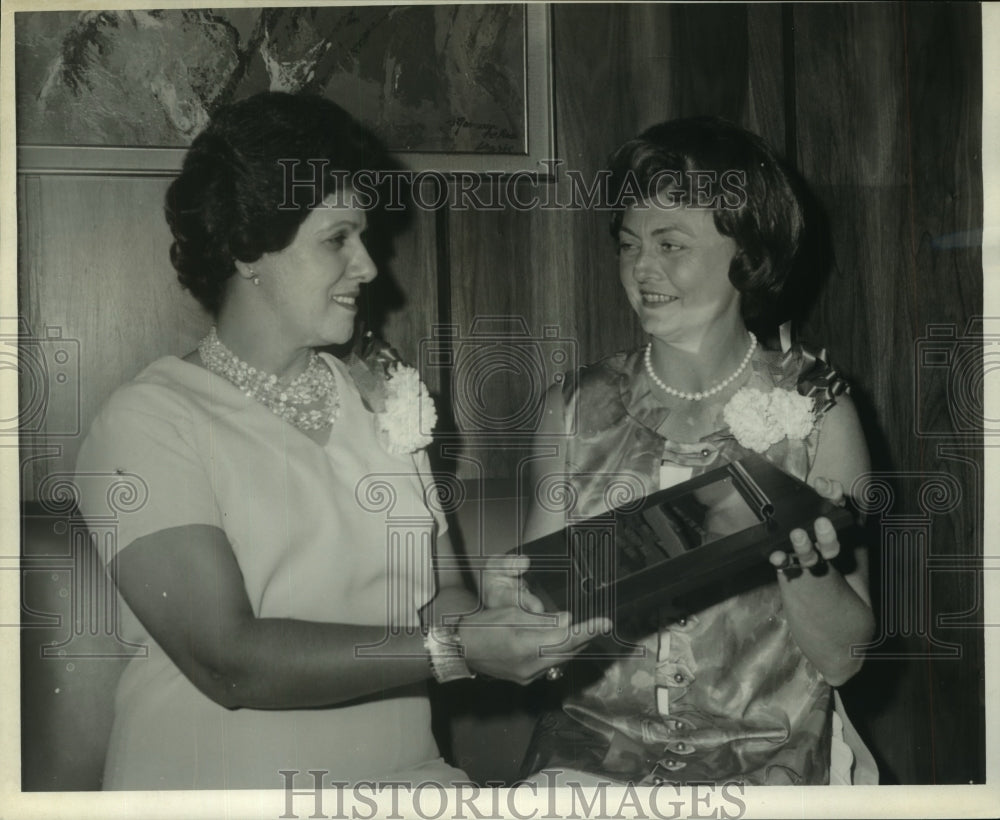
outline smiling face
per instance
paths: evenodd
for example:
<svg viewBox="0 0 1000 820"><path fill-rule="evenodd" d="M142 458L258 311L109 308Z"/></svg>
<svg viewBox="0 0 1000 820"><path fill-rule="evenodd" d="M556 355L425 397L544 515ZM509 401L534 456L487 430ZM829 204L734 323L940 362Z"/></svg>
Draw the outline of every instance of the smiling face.
<svg viewBox="0 0 1000 820"><path fill-rule="evenodd" d="M377 272L364 244L363 237L367 224L365 212L357 207L334 207L332 198L311 212L300 226L292 242L282 250L265 254L250 266L260 280L259 291L267 304L272 322L286 344L297 347L313 347L348 342L353 334L360 286L374 279Z"/></svg>
<svg viewBox="0 0 1000 820"><path fill-rule="evenodd" d="M712 210L682 207L668 210L660 207L632 208L624 213L619 235L619 273L628 299L638 316L645 332L664 341L698 343L711 328L719 323L740 322L740 295L729 279L730 264L738 248L731 238L721 235L716 228Z"/></svg>

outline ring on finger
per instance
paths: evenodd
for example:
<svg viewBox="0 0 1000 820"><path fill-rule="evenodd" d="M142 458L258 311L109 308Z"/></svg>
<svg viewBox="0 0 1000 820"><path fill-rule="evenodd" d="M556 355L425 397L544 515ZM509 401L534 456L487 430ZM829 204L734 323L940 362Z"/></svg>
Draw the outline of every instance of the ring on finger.
<svg viewBox="0 0 1000 820"><path fill-rule="evenodd" d="M563 676L563 670L557 666L553 666L546 670L545 676L548 681L559 681Z"/></svg>
<svg viewBox="0 0 1000 820"><path fill-rule="evenodd" d="M775 567L777 571L783 574L787 574L792 577L799 575L802 571L806 570L815 575L824 573L827 561L821 553L814 549L812 553L816 559L808 563L804 563L801 556L796 553L786 553L783 562Z"/></svg>

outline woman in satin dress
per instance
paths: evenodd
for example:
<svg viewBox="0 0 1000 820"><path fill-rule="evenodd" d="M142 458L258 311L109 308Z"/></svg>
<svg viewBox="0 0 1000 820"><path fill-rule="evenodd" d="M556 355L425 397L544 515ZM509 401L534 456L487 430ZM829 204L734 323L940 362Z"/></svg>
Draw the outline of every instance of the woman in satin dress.
<svg viewBox="0 0 1000 820"><path fill-rule="evenodd" d="M611 232L617 247L618 272L625 294L649 342L581 368L548 393L525 540L608 510L622 481L644 496L755 452L837 503L869 467L867 447L845 383L817 352L795 343L767 350L746 326L775 304L791 272L803 233L803 209L792 178L770 148L757 136L715 117L662 122L621 146L610 159ZM790 550L774 552L757 583L681 614L615 628L634 637L634 648L613 662L578 659L565 666L562 707L540 719L525 762L525 772L549 772L539 782L814 784L875 782L875 764L845 716L835 689L858 672L862 660L852 649L870 640L874 630L864 549L844 549L828 519L819 518L811 528L792 531ZM536 609L541 603L521 588L521 603ZM563 481L572 492L553 491Z"/></svg>

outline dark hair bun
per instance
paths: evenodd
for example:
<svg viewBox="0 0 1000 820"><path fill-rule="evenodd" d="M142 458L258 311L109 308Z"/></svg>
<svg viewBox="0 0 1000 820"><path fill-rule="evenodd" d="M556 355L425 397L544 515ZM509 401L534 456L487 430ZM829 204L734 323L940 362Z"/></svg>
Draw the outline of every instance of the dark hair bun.
<svg viewBox="0 0 1000 820"><path fill-rule="evenodd" d="M214 316L221 308L228 279L236 272L235 261L254 262L265 253L279 251L290 244L309 211L333 192L336 179L367 169L389 168L389 160L381 144L345 111L332 102L319 96L266 92L216 110L205 130L195 138L185 157L181 172L166 194L166 218L174 238L169 255L182 285Z"/></svg>

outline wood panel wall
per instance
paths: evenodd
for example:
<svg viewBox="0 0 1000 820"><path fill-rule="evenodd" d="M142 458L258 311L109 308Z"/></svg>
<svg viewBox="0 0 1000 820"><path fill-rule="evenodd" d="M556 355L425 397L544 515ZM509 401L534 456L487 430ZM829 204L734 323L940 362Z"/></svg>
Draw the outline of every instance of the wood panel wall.
<svg viewBox="0 0 1000 820"><path fill-rule="evenodd" d="M613 147L660 119L706 113L723 115L757 131L797 164L829 219L829 254L814 265L819 294L798 325L801 337L827 345L833 361L850 377L872 447L876 471L884 472L909 545L902 553L891 544L887 514L875 516L873 555L888 571L876 577L876 606L891 628L844 697L882 765L885 783L963 783L984 778L981 578L956 562L982 553L982 435L972 422L975 387L956 383L955 367L923 366L931 324L951 324L954 336L934 337L932 344L974 374L974 344L963 343L967 319L982 315L982 267L976 230L981 227L981 31L977 4L580 4L554 4L552 20L556 156L589 179ZM642 336L618 285L614 253L604 212L536 209L417 211L407 229L379 249L380 276L369 299L366 318L413 362L420 362L436 324L453 325L467 338L477 317L517 318L545 352L547 326L580 363L638 344ZM166 255L168 235L162 216L163 178L25 176L19 183L19 310L36 336L51 326L80 343L79 418L84 431L105 395L155 357L190 350L208 321L176 285ZM451 382L446 370L424 367L425 377L444 400L442 428L462 455L449 464L464 477L516 479L527 439L508 436L504 447L475 428L476 411L501 420L530 404L540 389L512 357L481 383ZM71 469L80 437L24 439L23 495L32 498L46 475ZM929 585L913 624L896 624L900 586ZM927 502L926 479L938 473L952 477L960 495L953 507ZM67 426L65 411L52 410L41 430L52 434Z"/></svg>
<svg viewBox="0 0 1000 820"><path fill-rule="evenodd" d="M803 327L803 335L828 345L832 359L849 374L873 452L873 468L883 474L891 497L873 541L875 606L883 630L862 671L845 693L854 713L863 715L887 775L902 782L961 783L984 778L982 576L957 568L982 552L983 439L976 418L983 415L968 389L983 373L976 339L965 343L968 321L982 315L982 261L978 231L982 223L981 158L981 37L978 5L903 4L798 5L793 8L796 147L798 165L828 214L832 254L829 276ZM957 505L946 513L925 494L932 485L960 495ZM923 598L906 607L900 597L924 584ZM896 539L897 526L915 540L902 549ZM909 624L899 621L901 611L914 617Z"/></svg>
<svg viewBox="0 0 1000 820"><path fill-rule="evenodd" d="M204 332L208 323L175 282L168 256L170 234L163 217L163 198L169 179L76 176L27 176L19 180L19 311L39 345L52 346L47 328L57 328L72 358L67 364L68 381L58 387L53 379L40 437L22 438L22 492L33 499L46 476L72 472L82 436L109 393L163 354L184 355ZM33 377L30 370L21 372L21 404L31 404L47 380ZM63 436L78 424L79 434Z"/></svg>

